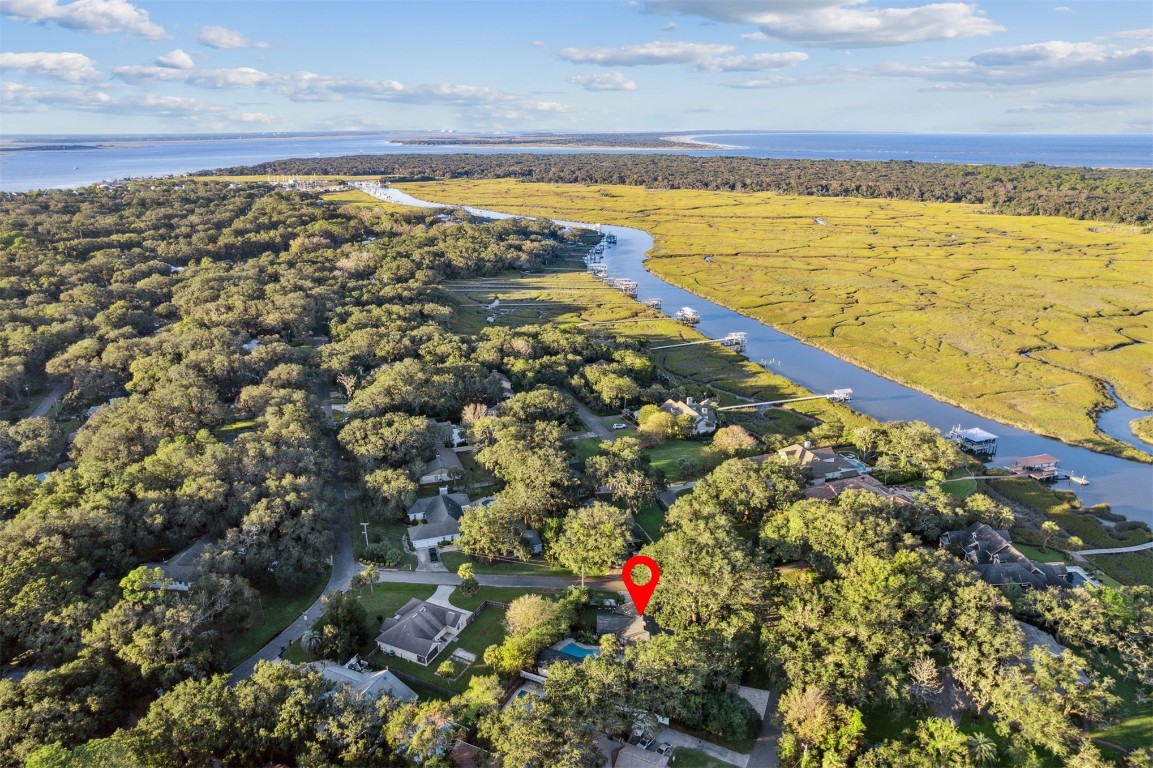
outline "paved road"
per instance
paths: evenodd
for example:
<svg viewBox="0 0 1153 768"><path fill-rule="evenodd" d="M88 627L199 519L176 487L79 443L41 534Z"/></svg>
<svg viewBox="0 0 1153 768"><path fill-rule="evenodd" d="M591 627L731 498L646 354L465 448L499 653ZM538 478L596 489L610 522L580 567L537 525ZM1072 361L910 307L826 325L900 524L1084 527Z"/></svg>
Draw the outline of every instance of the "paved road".
<svg viewBox="0 0 1153 768"><path fill-rule="evenodd" d="M614 436L613 432L603 424L603 423L589 408L578 401L574 400L577 412L581 420L585 422L593 433L602 440L613 440Z"/></svg>
<svg viewBox="0 0 1153 768"><path fill-rule="evenodd" d="M335 467L331 477L340 502L337 525L334 535L334 550L331 557L332 567L329 579L320 597L299 617L259 651L232 670L232 680L236 681L250 676L258 662L262 660L273 661L283 648L301 637L324 612L323 598L335 592L348 591L354 576L362 569L355 559L351 542L350 521L347 506L347 492ZM332 426L331 407L326 389L323 394L322 404L331 428ZM334 429L330 434L330 455L338 456Z"/></svg>
<svg viewBox="0 0 1153 768"><path fill-rule="evenodd" d="M777 711L779 695L775 692L771 692L768 706L766 710L755 746L749 757L748 768L776 768L780 765L777 756L777 742L780 735L780 730L773 721Z"/></svg>
<svg viewBox="0 0 1153 768"><path fill-rule="evenodd" d="M719 761L741 768L763 768L769 764L754 763L750 756L720 746L696 737L685 734L665 726L657 732L655 738L655 743L667 742L675 747L682 747L699 751Z"/></svg>
<svg viewBox="0 0 1153 768"><path fill-rule="evenodd" d="M476 578L481 586L553 589L563 589L580 582L579 578L554 576L510 575L500 575L478 574ZM404 583L446 585L459 585L461 580L456 574L445 572L382 571L378 574L377 583ZM608 591L624 592L625 588L622 579L615 577L605 578L586 578L586 584L589 588Z"/></svg>
<svg viewBox="0 0 1153 768"><path fill-rule="evenodd" d="M41 417L46 416L48 412L52 407L63 395L67 391L67 387L66 383L59 383L50 391L30 414L28 418Z"/></svg>

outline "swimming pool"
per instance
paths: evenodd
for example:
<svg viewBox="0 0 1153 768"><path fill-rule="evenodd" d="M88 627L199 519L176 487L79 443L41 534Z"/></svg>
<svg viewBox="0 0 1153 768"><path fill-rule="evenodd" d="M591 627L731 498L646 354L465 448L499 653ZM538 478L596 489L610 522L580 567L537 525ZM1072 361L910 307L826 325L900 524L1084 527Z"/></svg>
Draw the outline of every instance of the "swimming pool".
<svg viewBox="0 0 1153 768"><path fill-rule="evenodd" d="M586 657L599 655L601 652L599 648L590 648L582 645L571 639L567 639L560 644L555 648L559 651L573 657L582 659Z"/></svg>

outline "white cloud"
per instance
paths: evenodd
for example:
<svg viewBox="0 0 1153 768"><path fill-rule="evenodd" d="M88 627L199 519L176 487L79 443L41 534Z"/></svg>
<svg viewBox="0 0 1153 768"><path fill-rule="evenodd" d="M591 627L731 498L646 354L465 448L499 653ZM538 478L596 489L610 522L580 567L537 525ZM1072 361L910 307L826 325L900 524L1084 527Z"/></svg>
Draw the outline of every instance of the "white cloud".
<svg viewBox="0 0 1153 768"><path fill-rule="evenodd" d="M742 56L722 57L703 61L697 64L698 69L709 71L723 72L759 71L785 68L794 66L807 60L809 56L802 52L787 52L785 53L770 53Z"/></svg>
<svg viewBox="0 0 1153 768"><path fill-rule="evenodd" d="M1153 41L1153 27L1145 28L1131 30L1127 30L1111 35L1115 39L1126 39L1146 40Z"/></svg>
<svg viewBox="0 0 1153 768"><path fill-rule="evenodd" d="M674 32L678 29L678 25L674 22L670 22L661 27L660 32L669 33Z"/></svg>
<svg viewBox="0 0 1153 768"><path fill-rule="evenodd" d="M202 29L198 39L200 43L215 49L267 48L269 43L252 41L243 33L220 26L207 26Z"/></svg>
<svg viewBox="0 0 1153 768"><path fill-rule="evenodd" d="M725 83L727 87L738 89L771 89L813 85L863 79L859 76L826 74L815 74L789 77L783 76L775 76L730 83Z"/></svg>
<svg viewBox="0 0 1153 768"><path fill-rule="evenodd" d="M821 47L843 48L891 46L930 41L987 35L1004 29L979 13L974 4L958 2L935 3L921 6L889 8L854 7L864 5L865 0L646 0L646 9L656 12L695 15L722 22L757 25L765 36Z"/></svg>
<svg viewBox="0 0 1153 768"><path fill-rule="evenodd" d="M159 56L154 60L158 66L177 69L192 69L195 65L190 55L181 49L175 49L167 54Z"/></svg>
<svg viewBox="0 0 1153 768"><path fill-rule="evenodd" d="M1073 13L1072 9L1067 6L1056 6L1053 10L1058 13Z"/></svg>
<svg viewBox="0 0 1153 768"><path fill-rule="evenodd" d="M115 78L134 85L144 85L156 81L179 83L212 90L245 88L262 89L298 103L325 102L338 102L348 98L411 104L430 104L463 107L484 107L504 105L529 113L558 112L568 108L554 102L542 102L488 87L450 84L434 84L409 87L397 81L338 77L306 71L287 73L272 73L248 67L228 68L179 69L161 66L127 66L114 69Z"/></svg>
<svg viewBox="0 0 1153 768"><path fill-rule="evenodd" d="M57 0L0 0L0 14L10 17L38 23L54 22L62 27L96 33L111 33L120 32L137 35L151 39L161 39L166 37L164 29L151 21L147 12L124 0L77 0L63 5Z"/></svg>
<svg viewBox="0 0 1153 768"><path fill-rule="evenodd" d="M98 80L101 76L92 59L80 53L68 52L28 52L24 53L0 52L0 69L21 71L29 75L37 75L72 82L80 82Z"/></svg>
<svg viewBox="0 0 1153 768"><path fill-rule="evenodd" d="M570 62L593 64L601 66L630 66L676 64L686 64L699 71L719 72L756 71L782 68L796 65L808 59L808 55L802 52L767 53L748 55L726 55L734 53L735 47L727 44L658 41L630 46L614 48L568 48L560 50L559 55Z"/></svg>
<svg viewBox="0 0 1153 768"><path fill-rule="evenodd" d="M249 124L254 123L268 124L274 120L271 116L257 112L235 113L231 108L190 98L149 94L118 97L103 91L91 89L79 89L59 90L32 88L13 83L0 83L0 98L8 112L46 112L50 110L63 110L129 116L147 115L156 117L178 119L186 123L220 125L235 123Z"/></svg>
<svg viewBox="0 0 1153 768"><path fill-rule="evenodd" d="M560 57L574 63L585 63L603 66L634 66L678 63L693 64L730 53L735 49L733 45L686 42L658 41L643 44L614 48L564 48L559 53Z"/></svg>
<svg viewBox="0 0 1153 768"><path fill-rule="evenodd" d="M875 70L876 74L914 77L937 82L961 84L1012 85L1058 83L1071 81L1144 76L1153 71L1153 47L1123 48L1097 43L1073 43L1062 40L987 50L964 61L940 61L919 65L894 62L883 65Z"/></svg>
<svg viewBox="0 0 1153 768"><path fill-rule="evenodd" d="M568 78L569 82L579 85L588 91L598 92L611 91L633 91L637 89L636 83L619 72L602 74L588 75L579 75Z"/></svg>
<svg viewBox="0 0 1153 768"><path fill-rule="evenodd" d="M755 32L742 34L738 37L745 40L763 42L773 39L760 30L759 30Z"/></svg>
<svg viewBox="0 0 1153 768"><path fill-rule="evenodd" d="M250 87L271 85L278 80L277 76L249 67L212 69L175 69L170 67L140 66L129 66L114 69L115 76L126 82L137 84L154 80L173 82L182 82L202 87L216 89Z"/></svg>

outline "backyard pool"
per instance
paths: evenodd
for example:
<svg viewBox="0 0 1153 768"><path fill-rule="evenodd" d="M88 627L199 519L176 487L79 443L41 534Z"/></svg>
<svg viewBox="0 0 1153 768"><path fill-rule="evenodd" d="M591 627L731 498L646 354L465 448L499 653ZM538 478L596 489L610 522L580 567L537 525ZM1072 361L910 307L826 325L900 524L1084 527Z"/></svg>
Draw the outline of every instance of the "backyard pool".
<svg viewBox="0 0 1153 768"><path fill-rule="evenodd" d="M599 655L601 652L599 648L582 645L574 640L570 639L566 639L556 646L555 649L567 655L577 658L582 659L589 656Z"/></svg>

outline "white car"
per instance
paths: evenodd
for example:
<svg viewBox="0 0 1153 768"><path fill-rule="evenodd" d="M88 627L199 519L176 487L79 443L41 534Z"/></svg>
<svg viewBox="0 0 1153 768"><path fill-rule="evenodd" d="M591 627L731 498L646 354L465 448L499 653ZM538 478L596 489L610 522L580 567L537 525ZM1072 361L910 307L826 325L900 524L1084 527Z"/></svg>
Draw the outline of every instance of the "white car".
<svg viewBox="0 0 1153 768"><path fill-rule="evenodd" d="M611 425L612 430L620 430L628 428L628 424L621 422L616 422Z"/></svg>

